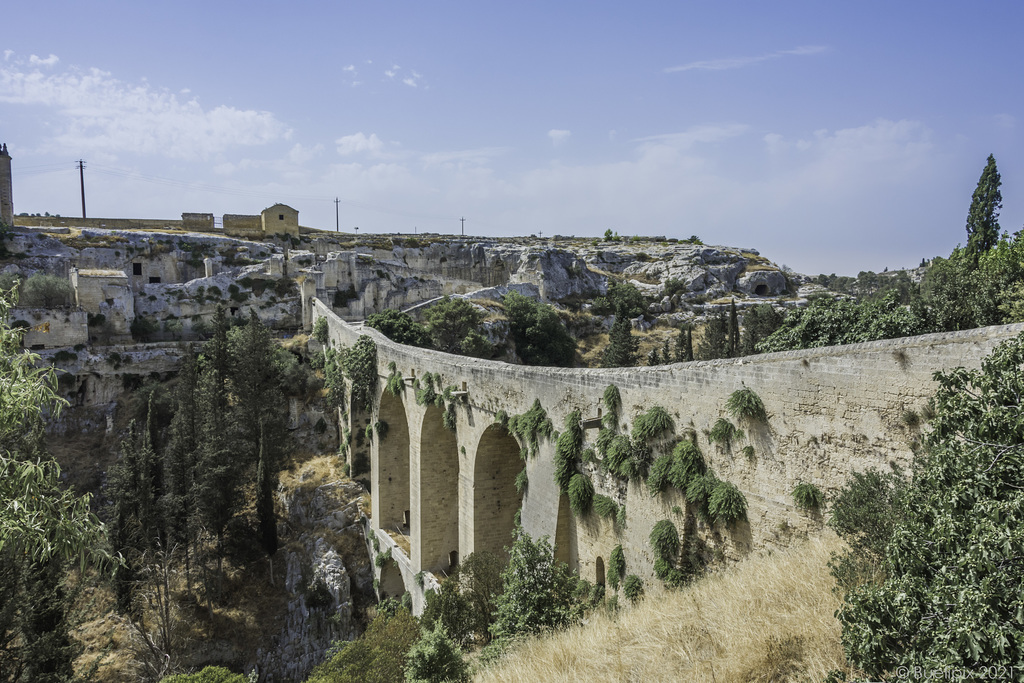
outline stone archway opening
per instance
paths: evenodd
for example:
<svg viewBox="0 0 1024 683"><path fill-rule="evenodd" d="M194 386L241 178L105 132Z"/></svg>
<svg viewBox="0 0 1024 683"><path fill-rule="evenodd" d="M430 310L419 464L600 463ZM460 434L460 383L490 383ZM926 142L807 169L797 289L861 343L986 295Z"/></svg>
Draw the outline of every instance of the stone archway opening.
<svg viewBox="0 0 1024 683"><path fill-rule="evenodd" d="M420 546L419 568L434 573L447 572L450 567L450 553L459 549L459 450L455 432L445 427L443 423L443 409L432 405L426 409L420 433L419 458L419 492L413 499L418 501L418 538L412 540Z"/></svg>
<svg viewBox="0 0 1024 683"><path fill-rule="evenodd" d="M409 429L403 400L384 391L380 401L378 419L388 425L383 440L375 434L373 448L378 456L374 460L375 469L371 475L374 484L373 497L377 528L409 535L410 483Z"/></svg>
<svg viewBox="0 0 1024 683"><path fill-rule="evenodd" d="M769 288L767 284L762 283L755 286L754 290L754 294L761 297L769 295Z"/></svg>
<svg viewBox="0 0 1024 683"><path fill-rule="evenodd" d="M405 585L399 567L392 561L388 561L381 569L380 578L378 584L378 598L383 599L387 597L400 598L405 592Z"/></svg>
<svg viewBox="0 0 1024 683"><path fill-rule="evenodd" d="M472 529L473 552L489 551L506 561L508 556L505 547L511 545L516 515L523 498L516 489L515 478L525 465L520 457L520 445L505 428L498 425L492 425L485 430L477 447L474 462L472 489L473 508Z"/></svg>
<svg viewBox="0 0 1024 683"><path fill-rule="evenodd" d="M596 559L595 578L595 585L601 586L605 586L606 580L605 567L604 562L602 557L598 556Z"/></svg>

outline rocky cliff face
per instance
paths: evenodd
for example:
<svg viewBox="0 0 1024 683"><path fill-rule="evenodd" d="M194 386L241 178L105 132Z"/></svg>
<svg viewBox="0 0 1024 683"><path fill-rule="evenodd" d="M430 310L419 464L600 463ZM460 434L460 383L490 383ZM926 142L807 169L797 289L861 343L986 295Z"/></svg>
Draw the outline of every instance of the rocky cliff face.
<svg viewBox="0 0 1024 683"><path fill-rule="evenodd" d="M313 487L303 486L300 476L299 487L282 495L288 529L296 535L287 545L282 559L286 564L285 590L289 596L282 630L254 654L262 680L271 683L303 681L313 667L322 662L333 641L354 639L361 630L357 612L370 600L373 593L373 576L365 546L359 501L364 492L360 485L349 481L335 481Z"/></svg>

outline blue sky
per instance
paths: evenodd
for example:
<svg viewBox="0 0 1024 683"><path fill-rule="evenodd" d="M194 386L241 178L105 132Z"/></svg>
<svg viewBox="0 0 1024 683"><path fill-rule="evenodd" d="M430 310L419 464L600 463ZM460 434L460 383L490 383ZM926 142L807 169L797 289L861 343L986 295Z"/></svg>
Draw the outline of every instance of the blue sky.
<svg viewBox="0 0 1024 683"><path fill-rule="evenodd" d="M81 215L76 159L85 159L88 215L177 218L184 211L252 214L280 200L299 209L301 224L333 230L338 196L342 231L459 233L461 216L472 235L599 235L609 228L623 235L701 236L705 242L753 248L802 272L847 274L913 265L965 241L964 226L970 198L989 152L995 155L1003 180L1002 227L1012 233L1024 224L1024 90L1020 86L1024 2L940 2L485 2L54 2L40 0L5 9L0 47L0 137L15 158L14 210Z"/></svg>

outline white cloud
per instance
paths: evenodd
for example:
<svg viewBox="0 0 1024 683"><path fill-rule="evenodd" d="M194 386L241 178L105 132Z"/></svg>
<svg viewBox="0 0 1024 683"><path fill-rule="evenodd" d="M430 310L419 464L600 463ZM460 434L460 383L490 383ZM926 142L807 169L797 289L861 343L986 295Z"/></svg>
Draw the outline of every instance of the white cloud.
<svg viewBox="0 0 1024 683"><path fill-rule="evenodd" d="M553 129L548 131L547 135L551 140L553 145L557 147L564 143L571 135L571 131L560 129Z"/></svg>
<svg viewBox="0 0 1024 683"><path fill-rule="evenodd" d="M13 55L14 51L10 49L6 49L5 51L4 49L4 60L8 62Z"/></svg>
<svg viewBox="0 0 1024 683"><path fill-rule="evenodd" d="M338 154L346 156L362 153L372 156L376 156L380 154L383 148L383 143L374 132L368 136L361 132L354 134L342 137L335 141Z"/></svg>
<svg viewBox="0 0 1024 683"><path fill-rule="evenodd" d="M414 88L418 86L417 81L413 78L409 77L411 78L406 78L402 81L404 84Z"/></svg>
<svg viewBox="0 0 1024 683"><path fill-rule="evenodd" d="M384 74L389 78L392 79L394 78L396 74L396 70L385 70Z"/></svg>
<svg viewBox="0 0 1024 683"><path fill-rule="evenodd" d="M237 145L262 145L290 137L291 131L270 112L238 109L222 105L206 110L196 99L180 100L176 94L156 89L145 83L134 85L120 81L106 71L70 69L60 73L48 74L16 62L0 67L0 102L45 108L53 112L55 134L42 145L46 151L65 151L69 149L112 155L125 152L157 155L186 159L207 159Z"/></svg>
<svg viewBox="0 0 1024 683"><path fill-rule="evenodd" d="M60 60L57 56L51 53L48 58L41 58L34 54L30 56L29 63L33 65L44 66L53 66Z"/></svg>
<svg viewBox="0 0 1024 683"><path fill-rule="evenodd" d="M697 143L710 143L717 142L742 135L750 128L746 124L720 124L695 126L683 132L644 137L633 140L633 142L641 143L641 150L649 150L661 147L672 148L678 150L687 150Z"/></svg>
<svg viewBox="0 0 1024 683"><path fill-rule="evenodd" d="M508 152L510 148L502 147L487 147L474 149L423 154L419 158L424 168L438 167L455 168L477 167L486 165L493 159Z"/></svg>
<svg viewBox="0 0 1024 683"><path fill-rule="evenodd" d="M756 56L738 57L696 61L677 66L669 67L662 70L666 73L670 73L694 70L710 70L714 71L736 69L771 60L777 59L784 56L804 56L822 53L828 49L824 46L802 46L788 50L783 50Z"/></svg>
<svg viewBox="0 0 1024 683"><path fill-rule="evenodd" d="M352 73L356 72L356 68L355 65L348 65L342 68L342 70L348 72L352 72Z"/></svg>

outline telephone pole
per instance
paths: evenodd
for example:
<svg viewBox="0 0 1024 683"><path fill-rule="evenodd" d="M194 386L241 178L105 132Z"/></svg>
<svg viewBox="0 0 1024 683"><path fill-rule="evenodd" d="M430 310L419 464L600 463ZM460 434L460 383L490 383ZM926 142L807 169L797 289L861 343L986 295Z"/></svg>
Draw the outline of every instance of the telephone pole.
<svg viewBox="0 0 1024 683"><path fill-rule="evenodd" d="M84 183L84 161L80 159L77 163L78 163L80 174L81 197L82 205L82 218L85 219L86 217L86 205Z"/></svg>
<svg viewBox="0 0 1024 683"><path fill-rule="evenodd" d="M464 235L464 224L466 219L463 216L460 220L462 225L461 228L461 233L463 237Z"/></svg>
<svg viewBox="0 0 1024 683"><path fill-rule="evenodd" d="M336 197L334 201L336 205L336 232L340 232L339 213L339 207L340 199Z"/></svg>

